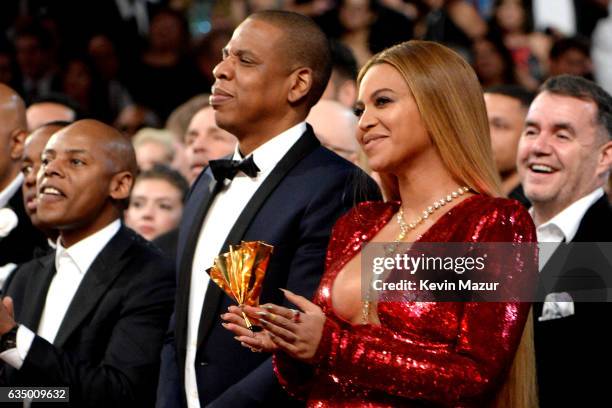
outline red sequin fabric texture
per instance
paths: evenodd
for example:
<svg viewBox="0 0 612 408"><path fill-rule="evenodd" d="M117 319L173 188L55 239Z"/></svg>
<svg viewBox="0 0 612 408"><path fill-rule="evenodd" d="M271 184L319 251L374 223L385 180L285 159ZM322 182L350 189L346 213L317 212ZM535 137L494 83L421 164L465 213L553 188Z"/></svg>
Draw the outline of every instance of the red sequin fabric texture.
<svg viewBox="0 0 612 408"><path fill-rule="evenodd" d="M351 324L336 314L331 303L331 289L336 276L346 263L360 251L362 245L372 239L392 218L398 209L399 203L368 202L360 204L340 219L333 229L326 260L326 270L313 300L322 308L327 317L322 336L313 364L303 364L280 352L274 355L275 372L281 384L291 395L308 400L308 407L419 407L423 406L464 407L483 407L491 400L505 379L519 342L530 307L530 303L382 302L375 305L381 325ZM466 199L447 212L420 237L419 242L536 242L535 227L527 211L516 201L476 195ZM511 278L526 271L537 271L537 253L528 259L509 263L493 272Z"/></svg>

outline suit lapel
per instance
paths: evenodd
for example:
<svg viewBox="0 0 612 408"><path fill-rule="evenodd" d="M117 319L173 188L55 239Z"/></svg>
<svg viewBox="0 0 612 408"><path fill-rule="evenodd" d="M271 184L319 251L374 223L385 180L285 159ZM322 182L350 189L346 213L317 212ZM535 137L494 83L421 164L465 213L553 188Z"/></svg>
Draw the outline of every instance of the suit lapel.
<svg viewBox="0 0 612 408"><path fill-rule="evenodd" d="M118 233L113 237L96 258L85 275L71 303L61 324L53 344L61 348L67 340L97 305L100 299L107 291L110 286L115 280L122 270L125 264L129 259L123 258L123 254L128 250L132 242L132 237L130 232L126 228L122 226Z"/></svg>
<svg viewBox="0 0 612 408"><path fill-rule="evenodd" d="M53 254L37 260L39 264L36 267L41 271L34 274L34 278L29 280L24 294L24 298L28 301L24 301L18 320L27 327L36 333L46 300L47 292L52 279L56 272L54 262L55 254Z"/></svg>
<svg viewBox="0 0 612 408"><path fill-rule="evenodd" d="M612 238L612 210L610 206L608 196L604 194L601 198L594 203L587 211L583 217L580 223L576 234L572 240L572 242L609 242Z"/></svg>
<svg viewBox="0 0 612 408"><path fill-rule="evenodd" d="M176 320L175 335L180 357L179 361L181 365L184 364L185 357L187 326L188 310L193 259L203 221L214 198L223 185L217 182L209 173L208 168L198 181L206 184L202 192L192 198L198 205L194 214L185 214L184 219L189 221L188 232L184 241L184 249L180 256L179 262L177 290L181 295L176 297Z"/></svg>
<svg viewBox="0 0 612 408"><path fill-rule="evenodd" d="M229 249L229 245L235 245L241 241L249 226L261 207L280 182L281 182L294 166L298 164L301 160L321 145L314 135L311 127L307 124L307 130L278 163L271 173L257 190L242 212L231 230L222 248L221 253L225 252ZM203 307L200 324L198 331L198 347L200 346L210 331L217 317L217 309L224 294L218 286L211 281L208 286Z"/></svg>

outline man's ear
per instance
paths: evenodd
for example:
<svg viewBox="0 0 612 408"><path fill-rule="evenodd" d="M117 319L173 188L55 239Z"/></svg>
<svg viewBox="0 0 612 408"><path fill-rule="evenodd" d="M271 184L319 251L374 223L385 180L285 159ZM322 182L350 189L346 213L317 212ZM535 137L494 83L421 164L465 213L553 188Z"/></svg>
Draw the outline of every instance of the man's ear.
<svg viewBox="0 0 612 408"><path fill-rule="evenodd" d="M601 146L599 161L598 166L598 175L612 170L612 141L608 141L608 142Z"/></svg>
<svg viewBox="0 0 612 408"><path fill-rule="evenodd" d="M295 70L291 75L291 87L288 94L288 101L292 104L297 102L306 96L309 92L311 90L313 78L312 77L312 69L306 67L302 67Z"/></svg>
<svg viewBox="0 0 612 408"><path fill-rule="evenodd" d="M110 189L109 195L114 199L118 201L128 199L130 194L134 179L134 177L131 172L127 171L116 173L113 177L110 184Z"/></svg>
<svg viewBox="0 0 612 408"><path fill-rule="evenodd" d="M13 161L21 160L23 155L24 151L25 140L27 136L27 132L23 129L16 129L12 131L9 140L10 146L10 156Z"/></svg>

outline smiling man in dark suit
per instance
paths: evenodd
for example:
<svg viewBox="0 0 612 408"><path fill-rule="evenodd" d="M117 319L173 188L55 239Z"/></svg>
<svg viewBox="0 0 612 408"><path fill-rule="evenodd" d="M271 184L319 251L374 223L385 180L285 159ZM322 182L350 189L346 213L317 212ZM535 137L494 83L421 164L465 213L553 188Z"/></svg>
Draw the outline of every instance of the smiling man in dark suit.
<svg viewBox="0 0 612 408"><path fill-rule="evenodd" d="M607 289L612 288L612 269L607 258L596 242L612 242L612 211L603 188L608 179L612 163L612 97L593 82L574 76L563 75L546 80L529 109L518 149L518 168L525 194L534 206L530 210L535 222L538 241L547 243L540 254L540 295L545 302L534 303L534 335L541 407L590 406L612 406L612 399L609 388L609 376L601 372L599 368L608 368L612 362L610 321L612 317L612 303L604 303ZM550 256L551 246L556 246L554 253Z"/></svg>
<svg viewBox="0 0 612 408"><path fill-rule="evenodd" d="M235 162L213 161L195 182L186 205L180 229L177 254L178 280L177 302L170 335L164 347L158 399L159 407L200 406L236 407L287 406L294 404L282 390L273 373L271 357L242 347L221 324L220 315L233 303L209 278L206 272L216 256L241 241L261 240L275 247L264 281L261 302L283 302L284 298L279 288L286 288L311 298L323 272L325 253L331 229L337 218L357 202L356 185L361 179L366 197L379 198L379 193L372 181L353 165L320 145L304 118L322 94L330 75L330 54L326 37L309 18L293 13L277 11L267 11L251 15L234 32L223 52L223 60L214 68L215 82L211 99L217 125L238 137L239 144L233 155Z"/></svg>
<svg viewBox="0 0 612 408"><path fill-rule="evenodd" d="M141 237L121 225L120 214L131 188L136 170L135 154L129 141L109 126L93 120L81 120L55 133L45 147L37 182L38 192L37 216L44 224L60 231L55 253L29 262L17 270L0 305L0 357L3 374L0 381L6 385L70 387L70 404L80 407L153 406L159 366L159 355L165 330L172 308L174 289L174 272L172 267L158 251Z"/></svg>

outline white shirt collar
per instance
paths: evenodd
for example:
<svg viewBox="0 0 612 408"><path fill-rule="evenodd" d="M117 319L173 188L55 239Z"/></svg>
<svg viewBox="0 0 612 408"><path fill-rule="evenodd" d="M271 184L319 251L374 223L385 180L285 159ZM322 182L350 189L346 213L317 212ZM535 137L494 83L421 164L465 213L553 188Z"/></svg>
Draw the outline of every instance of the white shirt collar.
<svg viewBox="0 0 612 408"><path fill-rule="evenodd" d="M257 148L252 153L254 162L260 170L260 174L267 174L272 170L306 130L306 122L301 122L277 135ZM233 160L242 160L243 158L240 153L237 145L233 156ZM241 171L236 176L244 175Z"/></svg>
<svg viewBox="0 0 612 408"><path fill-rule="evenodd" d="M604 195L604 191L601 186L589 194L579 199L567 207L548 221L538 226L536 230L538 237L538 241L543 242L549 241L556 242L560 242L564 239L567 242L572 241L585 214L592 205ZM541 240L539 236L549 237L552 230L554 235L559 235L561 239L557 241L553 238L549 240ZM534 213L533 206L529 211L533 218Z"/></svg>
<svg viewBox="0 0 612 408"><path fill-rule="evenodd" d="M56 270L59 270L59 262L60 258L67 256L75 263L81 274L85 274L98 255L119 230L121 226L121 221L118 218L100 230L76 243L68 248L64 248L61 243L61 238L58 238L57 242L55 262Z"/></svg>
<svg viewBox="0 0 612 408"><path fill-rule="evenodd" d="M23 174L20 171L19 173L4 190L0 191L0 208L5 207L9 201L19 189L23 182L24 178Z"/></svg>

